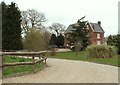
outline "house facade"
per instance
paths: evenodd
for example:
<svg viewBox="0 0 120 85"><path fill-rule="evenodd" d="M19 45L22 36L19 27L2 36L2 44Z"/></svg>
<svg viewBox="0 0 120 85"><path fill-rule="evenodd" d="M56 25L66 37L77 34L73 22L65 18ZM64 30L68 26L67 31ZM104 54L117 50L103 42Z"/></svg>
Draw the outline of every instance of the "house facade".
<svg viewBox="0 0 120 85"><path fill-rule="evenodd" d="M91 22L86 23L86 29L90 30L89 31L90 43L93 45L100 45L104 44L104 33L105 33L102 27L101 26L101 22L99 21L96 23L89 23ZM70 35L72 28L73 30L72 25L74 24L71 24L71 26L70 24L64 34L65 35L64 40L64 45L65 47L69 47L70 42L69 42L68 38L69 40L69 33ZM77 25L76 26L80 24L76 23L73 25Z"/></svg>

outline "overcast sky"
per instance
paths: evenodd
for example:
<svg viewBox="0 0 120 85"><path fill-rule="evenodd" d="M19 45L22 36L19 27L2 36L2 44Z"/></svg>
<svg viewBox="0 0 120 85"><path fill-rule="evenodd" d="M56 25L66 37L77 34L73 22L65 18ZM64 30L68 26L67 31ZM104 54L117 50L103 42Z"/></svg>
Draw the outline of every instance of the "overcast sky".
<svg viewBox="0 0 120 85"><path fill-rule="evenodd" d="M87 17L84 19L90 21L88 22L97 23L99 21L101 21L101 25L105 31L105 36L107 36L111 34L117 34L118 32L118 3L120 0L4 0L6 3L10 3L11 1L15 2L18 6L20 10L32 9L36 9L37 11L45 13L45 15L47 19L46 25L48 26L55 22L57 22L66 25L66 27L71 24L76 23L78 19L79 19L85 15Z"/></svg>

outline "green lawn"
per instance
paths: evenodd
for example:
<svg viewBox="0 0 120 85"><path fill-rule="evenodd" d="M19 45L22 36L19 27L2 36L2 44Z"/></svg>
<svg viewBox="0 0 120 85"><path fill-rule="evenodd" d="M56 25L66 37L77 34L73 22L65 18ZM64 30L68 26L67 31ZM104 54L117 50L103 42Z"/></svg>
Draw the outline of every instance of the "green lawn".
<svg viewBox="0 0 120 85"><path fill-rule="evenodd" d="M18 73L23 73L28 72L26 73L31 72L33 72L32 65L20 65L16 66L12 66L4 67L3 68L2 74L5 75L10 75ZM32 61L32 59L28 58L21 58L13 56L3 56L3 63L7 63L18 62L25 62ZM45 63L41 62L40 65L38 62L35 66L35 69L36 71L40 69L45 66Z"/></svg>
<svg viewBox="0 0 120 85"><path fill-rule="evenodd" d="M90 58L86 56L86 52L84 51L82 51L78 53L78 56L76 56L76 52L57 52L55 56L50 56L50 53L46 54L49 55L46 57L53 58L66 59L73 60L77 60L86 61L98 63L106 64L116 66L118 66L118 55L113 56L113 58ZM120 58L120 55L119 56Z"/></svg>

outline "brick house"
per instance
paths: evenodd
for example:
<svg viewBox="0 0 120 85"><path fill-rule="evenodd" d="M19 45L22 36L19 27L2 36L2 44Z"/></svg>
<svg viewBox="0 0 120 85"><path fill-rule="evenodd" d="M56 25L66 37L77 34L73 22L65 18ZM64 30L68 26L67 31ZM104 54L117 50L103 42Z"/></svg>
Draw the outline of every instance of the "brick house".
<svg viewBox="0 0 120 85"><path fill-rule="evenodd" d="M99 20L98 23L89 23L91 22L86 23L86 29L90 30L89 31L90 41L92 45L100 45L104 44L104 33L105 33L102 27L101 28L101 23ZM69 47L70 42L68 41L69 35L69 33L71 33L73 23L72 25L71 23L71 26L70 24L64 34L65 38L64 36L64 45L65 47ZM77 25L76 26L80 24L76 23L73 25Z"/></svg>

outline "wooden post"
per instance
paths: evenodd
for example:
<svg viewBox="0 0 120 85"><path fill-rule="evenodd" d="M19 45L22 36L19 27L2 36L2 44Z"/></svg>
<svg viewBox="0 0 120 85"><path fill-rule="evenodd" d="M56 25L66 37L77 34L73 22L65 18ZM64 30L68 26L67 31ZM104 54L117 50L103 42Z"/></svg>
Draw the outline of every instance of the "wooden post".
<svg viewBox="0 0 120 85"><path fill-rule="evenodd" d="M46 63L46 58L45 60L45 65Z"/></svg>
<svg viewBox="0 0 120 85"><path fill-rule="evenodd" d="M33 54L32 60L33 66L32 66L34 74L35 72L35 58Z"/></svg>
<svg viewBox="0 0 120 85"><path fill-rule="evenodd" d="M39 58L40 60L41 56L39 53ZM40 65L40 62L39 63Z"/></svg>
<svg viewBox="0 0 120 85"><path fill-rule="evenodd" d="M43 56L44 56L45 59L45 52ZM46 58L45 60L45 65L46 63Z"/></svg>

